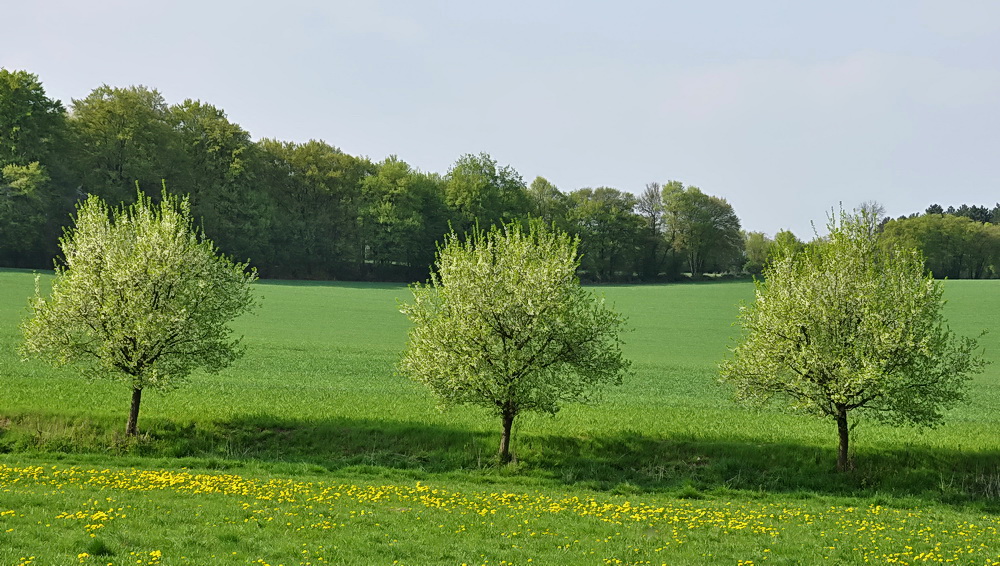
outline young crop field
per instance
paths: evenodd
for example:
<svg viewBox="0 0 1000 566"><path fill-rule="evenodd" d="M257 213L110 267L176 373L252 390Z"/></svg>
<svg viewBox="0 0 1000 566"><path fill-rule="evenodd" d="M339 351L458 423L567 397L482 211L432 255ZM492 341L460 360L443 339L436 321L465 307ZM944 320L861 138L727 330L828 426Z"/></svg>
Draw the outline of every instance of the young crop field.
<svg viewBox="0 0 1000 566"><path fill-rule="evenodd" d="M852 433L854 470L835 472L835 424L770 408L751 410L735 405L717 379L717 366L735 337L738 303L753 298L753 285L745 282L593 288L629 318L625 354L633 363L633 374L591 406L567 406L556 417L524 416L514 425L514 464L498 466L495 457L500 435L500 420L475 407L440 412L428 392L394 372L409 324L396 303L410 296L405 285L273 282L260 283L261 308L234 325L245 337L246 355L220 375L196 374L179 390L144 397L137 440L123 435L131 392L121 383L82 380L74 371L19 360L15 347L35 278L28 271L0 271L0 564L802 564L939 563L1000 564L1000 333L995 321L1000 308L1000 281L946 282L947 316L955 332L978 337L990 366L970 383L969 398L933 430L886 427L861 419Z"/></svg>

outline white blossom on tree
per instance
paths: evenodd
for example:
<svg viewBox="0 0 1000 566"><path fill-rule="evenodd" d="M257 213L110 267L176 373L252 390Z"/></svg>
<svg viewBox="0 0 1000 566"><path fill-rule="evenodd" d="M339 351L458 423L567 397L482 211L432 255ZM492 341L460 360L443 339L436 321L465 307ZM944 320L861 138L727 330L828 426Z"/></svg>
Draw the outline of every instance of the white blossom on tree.
<svg viewBox="0 0 1000 566"><path fill-rule="evenodd" d="M213 244L192 226L189 201L164 193L158 205L140 193L134 205L111 210L99 197L91 196L78 207L75 223L61 240L62 259L57 262L50 296L43 297L36 279L36 293L30 304L31 316L22 323L22 356L43 358L57 365L74 364L88 377L115 378L128 384L133 394L126 432L134 436L143 389L168 390L178 386L196 368L217 372L239 357L243 350L227 324L235 317L252 309L255 303L251 285L257 276L254 270L221 256Z"/></svg>
<svg viewBox="0 0 1000 566"><path fill-rule="evenodd" d="M589 400L603 384L619 384L630 364L622 355L619 335L625 320L579 284L576 273L579 263L576 238L534 224L527 233L516 225L471 233L464 241L452 232L440 249L429 283L412 285L413 301L401 308L414 324L399 367L401 373L428 386L444 406L467 404L485 406L503 420L499 455L502 462L510 459L511 427L516 416L526 411L555 414L564 402Z"/></svg>
<svg viewBox="0 0 1000 566"><path fill-rule="evenodd" d="M796 408L837 422L839 445L837 468L842 471L848 468L849 414L855 411L882 422L928 426L941 422L944 410L962 400L968 378L983 369L984 361L976 353L976 339L955 337L943 319L943 285L925 273L920 253L879 241L877 216L869 206L856 213L830 219L828 239L776 258L764 270L764 278L756 282L756 301L741 307L739 321L745 331L731 358L721 364L721 378L734 386L738 399L758 404L777 398Z"/></svg>

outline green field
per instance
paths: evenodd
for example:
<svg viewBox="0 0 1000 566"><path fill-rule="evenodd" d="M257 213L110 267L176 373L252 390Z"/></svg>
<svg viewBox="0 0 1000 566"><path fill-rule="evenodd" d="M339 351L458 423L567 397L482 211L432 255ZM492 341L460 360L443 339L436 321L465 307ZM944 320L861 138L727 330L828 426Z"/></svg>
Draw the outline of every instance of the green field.
<svg viewBox="0 0 1000 566"><path fill-rule="evenodd" d="M396 307L410 292L399 284L261 283L262 307L236 324L248 348L246 356L220 375L196 375L179 391L144 396L138 442L123 436L130 392L120 383L84 381L73 372L17 359L18 327L34 285L31 273L9 270L0 273L0 564L407 564L802 563L1000 563L1000 343L995 321L1000 308L1000 281L946 282L949 321L957 332L971 336L992 329L981 341L992 364L970 386L970 398L936 430L895 429L862 422L853 430L854 472L836 474L834 424L771 410L752 411L736 406L716 380L716 368L734 337L738 302L752 298L753 285L745 282L596 288L630 318L625 353L634 363L634 374L593 406L568 406L555 417L528 416L515 425L516 464L495 465L500 421L475 408L438 412L430 395L392 370L405 341L407 322Z"/></svg>

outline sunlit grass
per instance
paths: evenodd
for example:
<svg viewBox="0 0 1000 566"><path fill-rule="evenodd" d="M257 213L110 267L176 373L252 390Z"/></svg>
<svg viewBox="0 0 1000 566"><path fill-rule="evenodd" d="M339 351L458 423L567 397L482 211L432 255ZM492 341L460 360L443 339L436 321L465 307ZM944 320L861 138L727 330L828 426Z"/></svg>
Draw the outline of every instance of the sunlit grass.
<svg viewBox="0 0 1000 566"><path fill-rule="evenodd" d="M0 529L10 545L0 551L3 563L80 564L517 564L544 563L637 564L755 564L788 562L790 556L807 563L926 563L997 564L999 518L992 516L890 508L874 503L849 506L806 501L792 503L709 501L566 493L447 488L420 482L397 484L261 478L183 470L93 469L60 466L0 465L0 492L5 496L0 515ZM33 546L38 549L27 556L18 549Z"/></svg>
<svg viewBox="0 0 1000 566"><path fill-rule="evenodd" d="M751 411L732 404L728 391L717 383L716 367L739 330L731 326L740 301L752 299L752 283L595 287L630 318L625 350L636 372L622 387L606 391L598 405L565 407L555 418L525 415L515 427L515 465L496 465L499 420L476 408L439 412L428 392L393 372L405 340L407 320L398 312L397 301L409 298L405 285L261 283L262 309L235 324L245 338L247 356L219 375L195 374L185 387L164 395L145 395L139 421L142 436L137 442L122 435L129 401L128 389L118 383L82 380L73 372L17 359L18 324L34 285L30 272L0 271L0 451L10 467L77 465L89 469L178 471L183 467L229 472L245 479L282 477L291 482L413 488L417 482L466 497L494 491L528 497L537 492L556 499L577 497L671 508L689 505L705 510L786 508L825 518L820 530L783 514L778 546L715 529L691 530L680 554L652 553L661 544L637 527L602 543L564 561L548 546L531 546L480 556L472 550L498 547L505 532L520 532L513 521L500 527L457 521L452 513L428 521L383 510L379 528L360 521L342 545L337 563L366 563L362 549L394 530L400 543L388 556L413 564L491 561L599 562L605 558L636 562L684 564L701 562L810 563L824 559L844 563L929 560L928 550L894 535L874 546L853 535L854 547L821 544L841 519L857 529L872 505L899 522L911 511L922 521L953 521L933 532L951 553L960 541L958 523L988 524L1000 509L1000 366L994 364L972 382L969 400L950 412L943 427L928 431L880 426L862 420L852 433L856 469L846 475L834 472L836 434L832 423L770 409ZM227 494L193 494L170 490L105 494L139 510L127 520L113 519L120 537L90 536L74 521L54 522L57 514L86 512L85 502L112 488L88 485L67 502L45 482L30 488L21 480L0 499L1 512L27 513L0 564L15 563L51 543L63 553L34 563L61 564L85 551L78 538L99 539L114 549L115 565L134 550L133 564L160 549L163 563L179 560L180 539L202 548L201 564L238 554L237 564L259 559L272 563L298 564L291 545L269 554L260 551L273 536L247 531L221 537L200 523L231 526L233 502ZM995 326L995 313L1000 312L1000 281L947 281L948 317L957 333L974 336ZM559 515L561 537L589 533L601 541L611 532L587 519ZM981 339L987 359L1000 360L1000 334L995 330ZM171 511L153 530L172 534L160 539L142 528L158 511ZM215 514L194 526L172 519L196 512ZM324 538L292 538L314 553ZM993 549L966 563L984 563ZM415 539L414 531L438 533Z"/></svg>

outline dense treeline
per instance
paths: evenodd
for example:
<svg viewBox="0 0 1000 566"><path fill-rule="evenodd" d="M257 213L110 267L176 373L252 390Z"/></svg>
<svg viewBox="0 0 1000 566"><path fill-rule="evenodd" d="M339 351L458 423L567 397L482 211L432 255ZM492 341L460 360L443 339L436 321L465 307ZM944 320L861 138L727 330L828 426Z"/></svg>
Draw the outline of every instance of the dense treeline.
<svg viewBox="0 0 1000 566"><path fill-rule="evenodd" d="M164 185L170 193L190 195L193 214L222 251L238 260L249 259L263 277L370 280L423 280L442 236L452 229L461 234L473 227L539 218L581 238L581 279L598 282L676 280L687 274L695 278L707 273L759 273L777 251L805 245L789 231L779 231L773 239L760 232L742 233L739 219L729 202L678 182L650 183L637 195L611 187L585 188L564 192L540 176L528 185L517 171L485 154L463 154L444 175L424 172L393 156L378 162L347 154L322 140L299 143L268 139L254 140L221 109L194 99L170 105L156 90L141 86L118 88L102 86L67 106L48 97L35 74L0 69L0 266L50 268L57 253L57 242L76 202L91 193L110 203L132 203L137 189L156 198ZM983 206L929 207L925 213L883 222L884 237L921 249L928 268L936 277L983 278L1000 276L1000 206L990 209Z"/></svg>
<svg viewBox="0 0 1000 566"><path fill-rule="evenodd" d="M936 277L982 279L1000 277L1000 202L991 209L984 206L962 204L957 208L950 206L946 209L937 204L929 206L924 213L885 221L883 225L883 239L919 249L924 255L926 268Z"/></svg>
<svg viewBox="0 0 1000 566"><path fill-rule="evenodd" d="M394 157L378 162L347 154L322 140L298 143L267 139L252 141L250 133L230 121L223 110L195 99L169 105L156 90L140 86L121 88L102 86L66 106L47 97L37 76L23 71L0 71L0 266L47 268L57 252L57 241L76 201L91 193L111 203L132 203L137 189L156 198L163 184L170 193L190 195L194 215L221 250L239 260L249 258L264 277L409 281L425 277L441 237L451 229L461 234L473 226L540 218L581 238L582 277L595 281L676 279L685 271L696 277L707 272L740 272L746 260L739 219L727 201L678 182L651 183L640 196L609 187L585 188L565 193L540 176L528 185L516 171L485 154L463 154L444 175L423 172Z"/></svg>
<svg viewBox="0 0 1000 566"><path fill-rule="evenodd" d="M924 213L916 213L894 219L883 217L881 206L871 201L862 207L874 207L873 213L882 219L879 224L880 240L885 247L900 246L919 250L923 256L926 270L936 278L967 279L1000 278L1000 202L991 209L981 205L967 205L943 207L937 204L930 205ZM769 260L784 251L798 251L809 245L797 239L792 232L781 230L771 239L761 232L745 233L744 248L744 272L760 276Z"/></svg>

